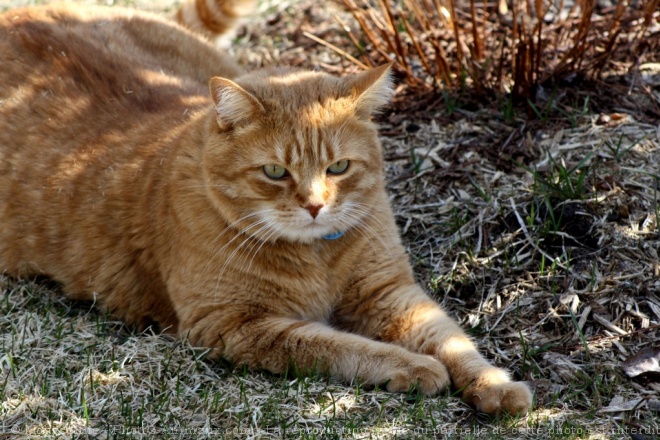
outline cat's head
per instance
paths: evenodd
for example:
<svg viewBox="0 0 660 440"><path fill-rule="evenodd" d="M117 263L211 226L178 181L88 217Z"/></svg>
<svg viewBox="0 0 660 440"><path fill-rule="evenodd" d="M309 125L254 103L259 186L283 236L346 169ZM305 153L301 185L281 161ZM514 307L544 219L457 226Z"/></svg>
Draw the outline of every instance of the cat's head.
<svg viewBox="0 0 660 440"><path fill-rule="evenodd" d="M388 65L356 75L340 78L317 72L290 70L266 70L240 77L235 82L221 78L213 78L209 83L215 111L205 150L203 168L209 195L226 219L249 235L268 240L281 239L307 243L360 226L366 216L373 215L374 204L382 187L382 156L375 126L370 119L391 97L392 87Z"/></svg>

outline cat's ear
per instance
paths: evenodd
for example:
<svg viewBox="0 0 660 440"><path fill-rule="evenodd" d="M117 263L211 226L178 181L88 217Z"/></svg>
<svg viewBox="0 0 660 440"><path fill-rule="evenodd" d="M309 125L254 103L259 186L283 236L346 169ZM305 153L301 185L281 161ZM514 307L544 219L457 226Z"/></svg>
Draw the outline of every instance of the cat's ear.
<svg viewBox="0 0 660 440"><path fill-rule="evenodd" d="M210 80L209 86L215 109L217 122L220 128L224 130L235 128L248 123L265 111L263 106L254 96L232 81L224 78L215 77Z"/></svg>
<svg viewBox="0 0 660 440"><path fill-rule="evenodd" d="M356 116L363 118L368 119L371 115L379 110L389 102L393 94L393 83L391 73L392 62L388 64L368 70L355 76L349 80L349 85L350 91L356 101Z"/></svg>

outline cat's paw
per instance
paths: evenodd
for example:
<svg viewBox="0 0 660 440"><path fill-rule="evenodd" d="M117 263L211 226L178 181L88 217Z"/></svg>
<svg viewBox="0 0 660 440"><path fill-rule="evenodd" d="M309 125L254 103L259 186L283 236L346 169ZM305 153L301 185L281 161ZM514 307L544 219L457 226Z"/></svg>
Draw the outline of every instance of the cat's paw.
<svg viewBox="0 0 660 440"><path fill-rule="evenodd" d="M514 415L524 415L530 410L532 403L532 394L528 386L522 382L513 382L509 380L504 370L494 369L482 373L471 385L467 387L463 394L464 400L475 407L478 411L489 414L501 414L506 413Z"/></svg>
<svg viewBox="0 0 660 440"><path fill-rule="evenodd" d="M411 354L405 363L399 363L387 372L386 389L390 392L408 392L413 386L420 392L427 395L433 395L448 387L450 383L450 377L448 372L444 365L437 360L423 355Z"/></svg>

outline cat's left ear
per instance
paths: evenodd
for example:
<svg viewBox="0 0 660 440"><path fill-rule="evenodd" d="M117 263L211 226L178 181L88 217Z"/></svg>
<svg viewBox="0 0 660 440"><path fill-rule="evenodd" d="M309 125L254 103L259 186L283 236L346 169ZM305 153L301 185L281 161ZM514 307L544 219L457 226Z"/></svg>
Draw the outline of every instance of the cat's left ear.
<svg viewBox="0 0 660 440"><path fill-rule="evenodd" d="M388 64L368 70L368 71L358 74L351 78L348 83L350 92L356 101L356 116L367 119L373 114L379 110L389 102L394 92L391 71L392 62Z"/></svg>
<svg viewBox="0 0 660 440"><path fill-rule="evenodd" d="M210 80L209 85L210 91L214 104L218 126L223 130L227 130L244 125L255 119L257 116L265 111L263 106L258 99L234 82L225 78L215 77Z"/></svg>

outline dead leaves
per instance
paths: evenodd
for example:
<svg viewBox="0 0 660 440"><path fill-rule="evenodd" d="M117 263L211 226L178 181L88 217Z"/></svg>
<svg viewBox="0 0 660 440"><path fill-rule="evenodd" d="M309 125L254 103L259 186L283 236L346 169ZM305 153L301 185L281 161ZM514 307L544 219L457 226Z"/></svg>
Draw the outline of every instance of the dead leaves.
<svg viewBox="0 0 660 440"><path fill-rule="evenodd" d="M626 375L638 381L645 382L660 382L660 346L649 346L639 351L625 360L622 367Z"/></svg>

